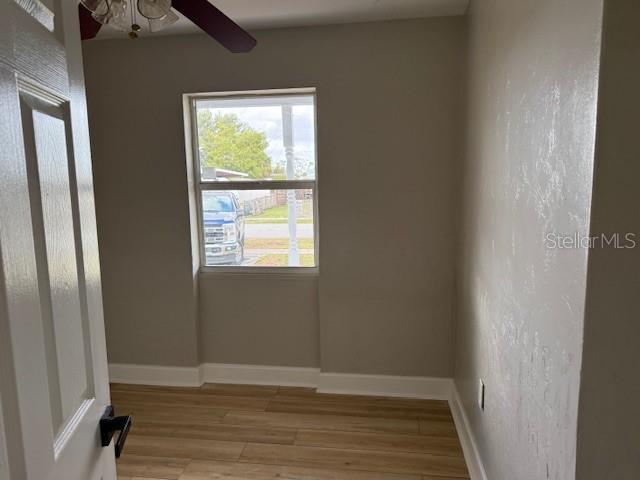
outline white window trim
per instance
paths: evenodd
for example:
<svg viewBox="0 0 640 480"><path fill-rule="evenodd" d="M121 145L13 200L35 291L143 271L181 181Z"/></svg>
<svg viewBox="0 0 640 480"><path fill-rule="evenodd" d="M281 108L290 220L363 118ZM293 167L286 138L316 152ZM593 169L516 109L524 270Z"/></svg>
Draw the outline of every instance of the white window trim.
<svg viewBox="0 0 640 480"><path fill-rule="evenodd" d="M185 136L187 151L188 180L193 186L193 192L195 208L197 217L199 269L200 274L263 274L284 276L295 275L318 275L320 262L319 239L318 148L317 123L317 93L315 88L292 88L282 89L196 93L184 94L183 99L185 118ZM208 98L251 98L269 96L292 96L301 94L314 96L315 164L315 180L247 181L219 182L211 181L202 181L200 173L200 165L197 126L196 100L200 100ZM313 199L314 255L315 267L267 267L245 266L207 266L206 262L202 205L202 192L209 190L250 190L253 189L286 189L290 190L303 189L311 190Z"/></svg>

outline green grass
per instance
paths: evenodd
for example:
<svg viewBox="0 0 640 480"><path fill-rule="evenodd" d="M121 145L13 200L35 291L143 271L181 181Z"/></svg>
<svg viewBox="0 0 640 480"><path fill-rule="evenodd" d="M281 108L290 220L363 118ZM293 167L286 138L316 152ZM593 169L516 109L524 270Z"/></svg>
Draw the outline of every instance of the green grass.
<svg viewBox="0 0 640 480"><path fill-rule="evenodd" d="M288 266L288 254L269 254L260 257L253 265L258 266L285 267ZM307 267L314 267L314 255L310 254L301 254L300 257L300 266Z"/></svg>
<svg viewBox="0 0 640 480"><path fill-rule="evenodd" d="M281 205L265 210L259 214L251 217L252 218L288 218L288 205Z"/></svg>
<svg viewBox="0 0 640 480"><path fill-rule="evenodd" d="M288 223L288 205L280 205L275 207L265 210L259 214L246 217L246 223ZM297 219L297 223L312 223L312 200L302 200L302 215Z"/></svg>
<svg viewBox="0 0 640 480"><path fill-rule="evenodd" d="M289 245L289 240L285 238L246 238L244 245L246 249L288 249ZM303 249L314 249L314 243L312 238L302 238L298 240L298 248Z"/></svg>
<svg viewBox="0 0 640 480"><path fill-rule="evenodd" d="M258 218L246 217L246 224L287 224L289 219L285 218ZM296 224L309 224L313 223L312 219L309 218L305 219L297 219Z"/></svg>

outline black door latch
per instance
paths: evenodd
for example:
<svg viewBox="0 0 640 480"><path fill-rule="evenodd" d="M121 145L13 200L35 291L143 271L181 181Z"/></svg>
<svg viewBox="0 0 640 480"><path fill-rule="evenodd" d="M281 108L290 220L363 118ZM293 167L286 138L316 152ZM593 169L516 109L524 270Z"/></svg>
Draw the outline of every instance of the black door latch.
<svg viewBox="0 0 640 480"><path fill-rule="evenodd" d="M103 447L109 446L113 437L115 431L119 431L120 433L115 443L115 457L119 458L124 447L125 442L133 421L133 419L131 415L116 417L114 407L110 405L111 406L107 406L100 420L100 429L101 443Z"/></svg>

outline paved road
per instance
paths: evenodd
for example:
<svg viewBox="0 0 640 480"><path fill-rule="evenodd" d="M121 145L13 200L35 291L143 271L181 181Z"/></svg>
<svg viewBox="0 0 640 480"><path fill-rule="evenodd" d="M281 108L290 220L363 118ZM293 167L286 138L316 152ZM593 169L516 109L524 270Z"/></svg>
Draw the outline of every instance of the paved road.
<svg viewBox="0 0 640 480"><path fill-rule="evenodd" d="M288 238L289 234L288 225L283 223L277 224L251 224L247 223L245 226L245 234L246 238ZM313 238L313 224L297 224L297 238Z"/></svg>

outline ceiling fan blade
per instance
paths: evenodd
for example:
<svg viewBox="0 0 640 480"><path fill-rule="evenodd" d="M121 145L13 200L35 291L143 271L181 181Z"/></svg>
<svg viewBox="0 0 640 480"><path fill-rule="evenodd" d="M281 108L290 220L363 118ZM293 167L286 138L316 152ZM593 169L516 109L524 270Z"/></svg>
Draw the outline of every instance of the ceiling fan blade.
<svg viewBox="0 0 640 480"><path fill-rule="evenodd" d="M257 43L256 39L239 26L222 12L206 0L172 0L172 7L183 14L186 17L233 53L239 53L248 52L254 48Z"/></svg>
<svg viewBox="0 0 640 480"><path fill-rule="evenodd" d="M90 10L89 10L80 3L78 5L79 18L81 37L82 40L94 38L96 36L102 25L102 24L94 19Z"/></svg>

